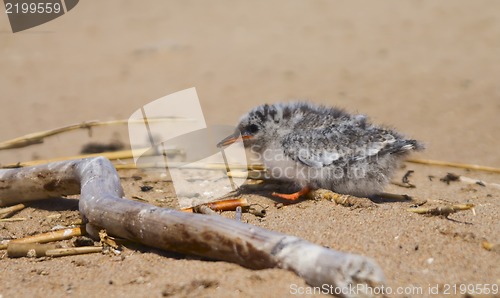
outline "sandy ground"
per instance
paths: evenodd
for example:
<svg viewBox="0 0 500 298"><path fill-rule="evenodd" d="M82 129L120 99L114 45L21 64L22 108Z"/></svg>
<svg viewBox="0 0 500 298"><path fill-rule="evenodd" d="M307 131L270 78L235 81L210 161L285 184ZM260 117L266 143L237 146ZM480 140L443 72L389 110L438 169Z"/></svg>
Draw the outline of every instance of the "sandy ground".
<svg viewBox="0 0 500 298"><path fill-rule="evenodd" d="M243 112L260 103L304 99L341 107L369 115L374 122L387 124L425 143L427 148L419 157L500 167L499 115L500 109L500 3L496 1L273 1L271 5L266 1L81 1L70 13L49 23L22 33L12 34L6 16L0 17L0 139L5 140L29 133L94 119L105 120L128 118L133 111L159 97L196 86L208 124L234 124ZM416 201L427 200L430 207L454 203L474 203L476 214L461 212L447 218L418 216L405 210L414 202L381 202L348 208L326 201L305 201L280 209L275 208L269 186L244 194L252 202L268 206L268 215L264 220L245 213L243 220L262 227L298 236L335 249L370 256L381 265L392 288L421 287L424 296L430 296L429 289L439 284L440 292L451 286L451 297L464 296L453 292L453 285L500 284L500 253L482 248L482 240L500 244L500 190L490 187L440 182L439 178L450 172L498 183L499 174L408 164L395 175L398 181L407 170L415 170L411 180L418 187L410 189L389 185L386 191L411 195ZM305 286L303 280L290 272L276 269L253 271L236 265L139 247L126 249L119 257L98 254L50 259L0 259L0 297L86 296L139 297L182 296L223 297L250 296L275 297L291 296L292 285ZM56 199L35 204L15 215L29 220L15 223L0 223L0 238L17 237L47 231L57 225L65 225L78 218L77 200ZM101 128L93 130L92 138L82 131L51 138L43 144L21 149L0 152L0 163L73 155L87 142L117 137L128 143L127 131L122 128ZM132 180L135 171L119 171L128 197L137 194L153 202L171 199L168 183L151 181L159 192L141 193L138 187L144 182Z"/></svg>

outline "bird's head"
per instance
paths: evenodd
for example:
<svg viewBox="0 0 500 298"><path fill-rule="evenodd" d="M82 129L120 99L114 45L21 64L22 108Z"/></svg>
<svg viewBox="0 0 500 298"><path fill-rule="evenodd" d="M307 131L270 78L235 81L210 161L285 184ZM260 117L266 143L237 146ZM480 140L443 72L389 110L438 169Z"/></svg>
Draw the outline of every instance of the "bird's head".
<svg viewBox="0 0 500 298"><path fill-rule="evenodd" d="M219 146L227 146L239 140L240 134L246 148L254 146L263 148L278 136L278 130L286 127L286 120L290 117L289 113L292 111L288 107L278 104L272 105L264 104L253 109L242 117L234 133L223 140L219 144Z"/></svg>

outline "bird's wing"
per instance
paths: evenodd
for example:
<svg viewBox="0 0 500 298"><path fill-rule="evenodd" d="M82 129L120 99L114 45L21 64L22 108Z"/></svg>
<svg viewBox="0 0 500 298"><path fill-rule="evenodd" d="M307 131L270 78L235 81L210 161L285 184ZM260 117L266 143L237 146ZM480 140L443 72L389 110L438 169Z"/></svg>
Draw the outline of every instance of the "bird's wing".
<svg viewBox="0 0 500 298"><path fill-rule="evenodd" d="M313 129L306 129L296 130L284 136L282 143L285 155L293 160L300 162L308 166L318 168L327 166L344 165L350 162L356 162L370 157L396 153L403 153L415 149L416 141L403 139L396 133L389 130L374 127L366 128L361 128L354 126L344 127L332 126Z"/></svg>
<svg viewBox="0 0 500 298"><path fill-rule="evenodd" d="M329 137L319 134L317 130L298 130L290 133L283 138L282 144L285 155L295 161L300 162L308 166L318 168L341 162L343 154L339 148L338 144L341 143L337 138Z"/></svg>

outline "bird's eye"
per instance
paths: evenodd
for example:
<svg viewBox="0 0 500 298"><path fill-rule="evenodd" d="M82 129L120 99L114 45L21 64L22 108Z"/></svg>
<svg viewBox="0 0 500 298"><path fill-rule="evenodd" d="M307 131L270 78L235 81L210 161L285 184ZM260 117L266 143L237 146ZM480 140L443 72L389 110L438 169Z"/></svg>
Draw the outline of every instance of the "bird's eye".
<svg viewBox="0 0 500 298"><path fill-rule="evenodd" d="M250 125L245 129L248 131L248 132L253 134L259 131L259 127L257 125L253 124L252 124Z"/></svg>

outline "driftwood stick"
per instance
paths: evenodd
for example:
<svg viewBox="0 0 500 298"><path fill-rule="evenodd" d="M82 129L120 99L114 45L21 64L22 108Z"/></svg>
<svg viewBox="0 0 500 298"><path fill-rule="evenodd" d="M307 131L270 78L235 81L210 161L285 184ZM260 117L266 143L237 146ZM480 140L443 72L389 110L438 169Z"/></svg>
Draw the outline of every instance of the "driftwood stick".
<svg viewBox="0 0 500 298"><path fill-rule="evenodd" d="M374 261L364 256L339 252L309 242L305 240L221 217L189 213L163 208L125 199L118 175L110 161L102 157L88 159L67 161L25 168L0 170L0 205L14 204L26 201L79 193L81 191L79 208L82 215L89 224L106 229L107 233L162 249L197 255L236 263L246 267L258 269L278 267L290 270L302 277L309 284L313 286L330 285L336 287L376 286L384 283L385 279L382 271ZM356 293L358 297L364 293Z"/></svg>

